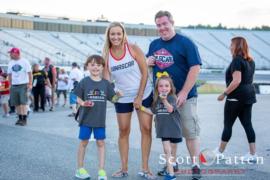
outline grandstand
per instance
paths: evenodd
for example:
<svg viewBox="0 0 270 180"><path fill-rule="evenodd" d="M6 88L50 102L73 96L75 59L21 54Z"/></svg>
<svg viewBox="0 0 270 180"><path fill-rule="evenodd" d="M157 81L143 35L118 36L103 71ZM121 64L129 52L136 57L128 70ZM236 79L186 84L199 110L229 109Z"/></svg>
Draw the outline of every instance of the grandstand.
<svg viewBox="0 0 270 180"><path fill-rule="evenodd" d="M82 64L90 54L101 54L102 49L104 42L104 34L109 22L89 22L75 21L64 19L43 18L39 16L34 17L11 14L0 14L0 58L1 64L7 63L9 60L8 50L12 47L18 47L21 49L23 56L33 62L41 63L45 57L50 57L57 65L68 66L74 61ZM229 51L230 39L234 36L242 36L246 38L250 46L251 54L255 60L257 69L266 70L270 70L270 32L258 31L217 30L209 29L181 29L177 26L176 31L189 36L195 43L198 47L203 61L203 68L208 69L222 69L226 68L231 60L230 49ZM152 40L158 37L155 26L151 25L136 24L125 24L129 37L129 41L138 44L146 54L149 45Z"/></svg>

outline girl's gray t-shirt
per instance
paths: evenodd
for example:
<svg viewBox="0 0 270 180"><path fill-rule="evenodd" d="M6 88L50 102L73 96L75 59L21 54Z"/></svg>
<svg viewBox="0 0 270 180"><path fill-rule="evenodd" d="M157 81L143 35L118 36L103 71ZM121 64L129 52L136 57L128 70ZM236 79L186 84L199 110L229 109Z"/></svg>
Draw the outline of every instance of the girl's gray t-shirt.
<svg viewBox="0 0 270 180"><path fill-rule="evenodd" d="M77 87L75 88L74 92L76 96L80 97L83 101L90 100L95 103L93 107L80 107L79 118L79 125L82 125L90 127L105 127L106 113L107 100L111 101L115 93L113 86L110 82L104 79L103 79L99 81L95 81L90 78L90 76L88 76L81 80Z"/></svg>
<svg viewBox="0 0 270 180"><path fill-rule="evenodd" d="M176 104L176 97L172 95L169 95L167 98L168 102L172 105L174 109L172 113L169 113L164 105L160 99L159 99L154 107L152 107L152 111L155 115L155 119L156 135L157 138L182 138L182 133L180 119L180 115L177 109Z"/></svg>

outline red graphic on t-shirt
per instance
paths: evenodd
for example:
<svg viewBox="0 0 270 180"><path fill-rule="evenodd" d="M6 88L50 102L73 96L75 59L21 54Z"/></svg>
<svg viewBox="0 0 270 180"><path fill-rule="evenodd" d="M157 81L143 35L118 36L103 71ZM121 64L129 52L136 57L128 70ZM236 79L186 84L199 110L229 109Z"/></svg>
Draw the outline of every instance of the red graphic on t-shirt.
<svg viewBox="0 0 270 180"><path fill-rule="evenodd" d="M168 51L165 49L163 48L159 50L154 53L155 59L156 61L155 62L157 66L161 69L163 69L169 67L174 64L174 62L172 54Z"/></svg>
<svg viewBox="0 0 270 180"><path fill-rule="evenodd" d="M10 85L10 84L8 80L5 80L0 82L0 88L1 86L0 90L1 88L0 95L6 95L10 94L10 89L9 91ZM7 89L9 90L5 90L5 91L1 89Z"/></svg>

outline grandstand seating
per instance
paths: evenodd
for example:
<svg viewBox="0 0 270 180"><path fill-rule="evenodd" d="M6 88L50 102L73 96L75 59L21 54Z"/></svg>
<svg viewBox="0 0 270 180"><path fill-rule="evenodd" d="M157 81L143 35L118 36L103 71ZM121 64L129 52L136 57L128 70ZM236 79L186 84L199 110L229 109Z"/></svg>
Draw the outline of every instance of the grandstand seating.
<svg viewBox="0 0 270 180"><path fill-rule="evenodd" d="M23 56L32 62L37 62L39 63L43 61L44 57L50 57L58 65L69 65L74 61L81 63L83 63L87 57L92 54L101 54L104 42L104 34L98 34L72 33L29 30L1 28L0 33L0 57L1 63L8 62L9 58L7 51L14 46L21 48ZM257 69L270 69L270 32L252 31L215 30L186 29L182 29L181 32L192 39L198 47L201 56L203 61L203 68L215 68L222 69L226 68L231 60L230 49L229 51L230 39L234 36L242 36L246 38L249 44L251 53L255 60ZM129 36L129 41L136 44L141 47L144 53L147 53L150 42L157 37L147 36Z"/></svg>

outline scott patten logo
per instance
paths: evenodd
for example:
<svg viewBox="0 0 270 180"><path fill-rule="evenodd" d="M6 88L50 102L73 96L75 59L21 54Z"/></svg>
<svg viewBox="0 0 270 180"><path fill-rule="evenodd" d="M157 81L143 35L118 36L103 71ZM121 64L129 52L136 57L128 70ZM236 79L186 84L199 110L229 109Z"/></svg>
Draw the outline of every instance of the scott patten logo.
<svg viewBox="0 0 270 180"><path fill-rule="evenodd" d="M163 69L169 67L174 64L174 62L172 54L168 51L165 49L163 48L159 50L154 53L155 59L156 61L155 62L157 66L161 69Z"/></svg>
<svg viewBox="0 0 270 180"><path fill-rule="evenodd" d="M215 161L216 157L215 153L209 149L205 149L201 151L199 155L200 162L205 165L208 166L212 165Z"/></svg>

